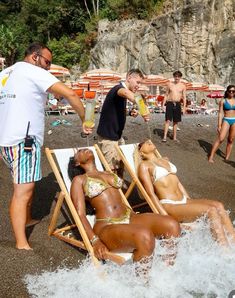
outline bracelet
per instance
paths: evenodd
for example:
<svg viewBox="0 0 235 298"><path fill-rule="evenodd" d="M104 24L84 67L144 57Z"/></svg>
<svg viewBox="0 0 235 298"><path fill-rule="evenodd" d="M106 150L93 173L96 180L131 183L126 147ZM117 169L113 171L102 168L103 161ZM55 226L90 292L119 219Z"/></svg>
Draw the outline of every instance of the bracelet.
<svg viewBox="0 0 235 298"><path fill-rule="evenodd" d="M100 239L99 238L97 235L94 235L90 240L91 245L93 246L96 241Z"/></svg>

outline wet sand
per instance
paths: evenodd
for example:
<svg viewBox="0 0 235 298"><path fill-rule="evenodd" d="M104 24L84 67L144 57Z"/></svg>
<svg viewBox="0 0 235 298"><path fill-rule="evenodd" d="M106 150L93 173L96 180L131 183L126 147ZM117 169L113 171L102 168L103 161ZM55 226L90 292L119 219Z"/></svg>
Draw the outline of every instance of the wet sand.
<svg viewBox="0 0 235 298"><path fill-rule="evenodd" d="M35 274L44 271L52 271L60 266L69 268L78 267L78 262L85 257L79 250L53 237L48 237L47 232L55 202L54 197L59 188L46 157L43 151L42 160L43 179L37 183L32 211L34 218L43 220L37 225L27 229L29 239L34 251L22 251L16 250L8 213L8 207L12 192L11 178L8 169L0 159L0 226L1 230L0 237L0 297L29 297L26 287L22 279L27 274ZM228 163L224 162L225 142L221 147L215 157L215 163L210 165L207 161L207 155L216 136L217 116L187 115L183 118L178 134L179 144L168 138L166 143L162 143L164 114L154 114L150 122L151 139L156 144L158 149L163 156L168 156L172 162L176 164L179 178L190 194L192 198L213 198L222 201L231 212L231 218L235 220L235 171L235 148ZM88 141L80 137L81 123L76 114L67 116L52 116L46 117L45 141L45 147L54 148L66 148L86 146ZM135 118L127 117L127 122L124 134L127 138L126 143L134 143L146 139L149 135L147 126L140 117ZM53 120L64 118L71 122L71 126L60 125L56 127L49 125ZM94 132L89 141L90 146L96 142ZM65 223L65 218L61 215L58 223ZM48 134L48 130L52 130L52 134Z"/></svg>

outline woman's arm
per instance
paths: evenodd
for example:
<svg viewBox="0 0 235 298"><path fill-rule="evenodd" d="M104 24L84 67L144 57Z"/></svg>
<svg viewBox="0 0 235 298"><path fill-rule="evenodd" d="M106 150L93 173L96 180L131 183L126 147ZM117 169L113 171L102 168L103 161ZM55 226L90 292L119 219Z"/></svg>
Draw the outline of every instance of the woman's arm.
<svg viewBox="0 0 235 298"><path fill-rule="evenodd" d="M218 129L217 127L218 132L220 132L222 124L223 115L224 115L223 107L224 99L222 99L219 104L219 108L218 119Z"/></svg>
<svg viewBox="0 0 235 298"><path fill-rule="evenodd" d="M153 185L149 171L149 167L147 166L145 162L141 162L141 163L138 170L138 176L143 185L144 188L154 204L162 215L167 215L167 213L164 209L162 205L161 205L157 196L155 193Z"/></svg>
<svg viewBox="0 0 235 298"><path fill-rule="evenodd" d="M90 241L92 246L93 246L95 256L99 259L106 259L107 257L106 253L108 250L107 248L99 238L94 232L86 216L86 211L85 198L83 190L83 180L82 176L77 176L73 179L70 191L71 197L75 207L77 211L84 228Z"/></svg>
<svg viewBox="0 0 235 298"><path fill-rule="evenodd" d="M178 179L178 186L181 192L189 199L191 199L189 195L184 187Z"/></svg>

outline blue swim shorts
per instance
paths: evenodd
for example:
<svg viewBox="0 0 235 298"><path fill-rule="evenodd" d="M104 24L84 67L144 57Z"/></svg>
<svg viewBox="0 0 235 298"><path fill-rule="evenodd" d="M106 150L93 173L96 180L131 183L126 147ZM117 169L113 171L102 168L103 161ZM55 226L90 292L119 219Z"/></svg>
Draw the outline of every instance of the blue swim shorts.
<svg viewBox="0 0 235 298"><path fill-rule="evenodd" d="M39 143L35 139L32 148L32 152L24 152L24 142L22 142L17 145L6 147L0 147L0 154L7 165L10 169L14 184L18 184L29 183L41 180L42 177L41 172L41 148Z"/></svg>

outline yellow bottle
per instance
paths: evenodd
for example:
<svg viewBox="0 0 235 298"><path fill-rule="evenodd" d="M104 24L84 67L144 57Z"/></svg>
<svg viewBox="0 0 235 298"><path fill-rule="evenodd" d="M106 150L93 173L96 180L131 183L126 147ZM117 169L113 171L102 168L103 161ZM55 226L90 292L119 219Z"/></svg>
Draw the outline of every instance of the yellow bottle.
<svg viewBox="0 0 235 298"><path fill-rule="evenodd" d="M144 99L143 98L140 94L136 94L135 96L135 100L137 104L139 112L141 116L145 116L149 114L150 113L146 104L145 103Z"/></svg>
<svg viewBox="0 0 235 298"><path fill-rule="evenodd" d="M90 99L86 99L85 117L85 121L84 122L85 126L89 128L93 128L95 125L95 107L96 103L95 99L88 98Z"/></svg>

